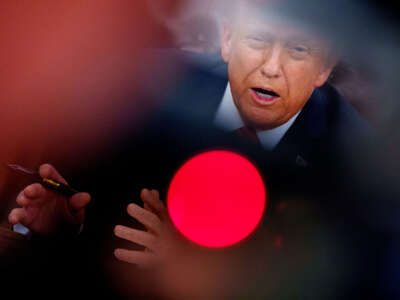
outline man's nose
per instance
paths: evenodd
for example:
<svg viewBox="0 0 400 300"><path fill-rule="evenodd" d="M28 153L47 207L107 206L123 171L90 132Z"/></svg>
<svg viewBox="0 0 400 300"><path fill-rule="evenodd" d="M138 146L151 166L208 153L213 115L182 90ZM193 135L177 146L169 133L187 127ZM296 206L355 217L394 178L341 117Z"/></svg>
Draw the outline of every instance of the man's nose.
<svg viewBox="0 0 400 300"><path fill-rule="evenodd" d="M260 68L262 75L268 78L275 78L280 77L281 73L281 59L282 49L280 45L276 44L275 44L264 51L262 64Z"/></svg>

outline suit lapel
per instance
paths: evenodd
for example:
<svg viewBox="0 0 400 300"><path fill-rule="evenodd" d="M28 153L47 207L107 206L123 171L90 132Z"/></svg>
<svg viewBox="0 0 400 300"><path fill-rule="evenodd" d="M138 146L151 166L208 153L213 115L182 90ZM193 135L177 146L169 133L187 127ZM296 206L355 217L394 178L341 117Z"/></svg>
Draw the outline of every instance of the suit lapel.
<svg viewBox="0 0 400 300"><path fill-rule="evenodd" d="M290 163L302 168L311 166L317 163L321 158L319 154L323 152L322 145L322 141L328 132L328 102L326 98L319 89L315 89L312 95L293 124L289 129L280 142L274 150L274 153L282 159Z"/></svg>
<svg viewBox="0 0 400 300"><path fill-rule="evenodd" d="M207 125L212 125L216 111L225 91L227 84L227 73L226 66L221 60L208 65L192 68L187 71L179 82L174 90L171 94L172 95L164 108L169 115L175 115L177 119L189 121Z"/></svg>

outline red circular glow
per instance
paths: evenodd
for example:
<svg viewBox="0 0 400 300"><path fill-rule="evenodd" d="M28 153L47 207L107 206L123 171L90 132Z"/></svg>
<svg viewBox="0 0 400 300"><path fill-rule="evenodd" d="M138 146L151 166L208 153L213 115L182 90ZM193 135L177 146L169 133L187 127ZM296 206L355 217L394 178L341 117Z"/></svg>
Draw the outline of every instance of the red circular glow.
<svg viewBox="0 0 400 300"><path fill-rule="evenodd" d="M167 198L168 210L173 223L183 235L194 242L204 246L213 247L223 247L237 243L249 235L258 224L263 214L266 202L266 191L262 178L254 165L241 155L227 151L217 150L203 153L192 158L183 165L174 176L169 187Z"/></svg>

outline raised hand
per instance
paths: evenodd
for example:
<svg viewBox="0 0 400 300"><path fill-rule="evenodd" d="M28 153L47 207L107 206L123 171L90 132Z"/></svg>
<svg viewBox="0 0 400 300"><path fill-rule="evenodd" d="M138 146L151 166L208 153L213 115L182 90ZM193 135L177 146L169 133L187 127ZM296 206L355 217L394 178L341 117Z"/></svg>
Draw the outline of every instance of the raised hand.
<svg viewBox="0 0 400 300"><path fill-rule="evenodd" d="M134 204L129 204L127 208L128 214L144 225L148 231L144 231L119 225L114 228L115 235L121 238L146 247L145 250L141 251L122 249L117 249L113 252L117 259L134 264L144 268L153 267L165 263L169 259L177 255L180 244L176 230L170 221L167 210L159 198L159 193L155 190L142 189L141 194L141 198L144 203L144 208Z"/></svg>
<svg viewBox="0 0 400 300"><path fill-rule="evenodd" d="M83 224L85 215L85 206L89 203L91 198L88 193L78 193L69 198L58 193L45 188L40 183L36 183L28 186L20 192L16 199L17 204L21 207L13 209L9 215L9 222L12 224L20 223L35 233L46 235L56 234L62 231L72 229L75 225ZM48 164L42 164L39 169L39 175L43 178L47 178L56 180L62 183L67 184L65 180L57 171L54 167Z"/></svg>

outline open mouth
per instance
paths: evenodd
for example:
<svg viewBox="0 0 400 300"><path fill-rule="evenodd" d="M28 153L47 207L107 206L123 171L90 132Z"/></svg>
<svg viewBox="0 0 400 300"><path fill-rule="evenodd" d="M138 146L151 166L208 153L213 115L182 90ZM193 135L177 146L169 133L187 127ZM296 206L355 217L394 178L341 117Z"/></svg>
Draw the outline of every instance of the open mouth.
<svg viewBox="0 0 400 300"><path fill-rule="evenodd" d="M275 98L280 97L278 94L271 90L268 90L260 88L252 88L252 89L258 97L259 97L266 100L270 100Z"/></svg>

